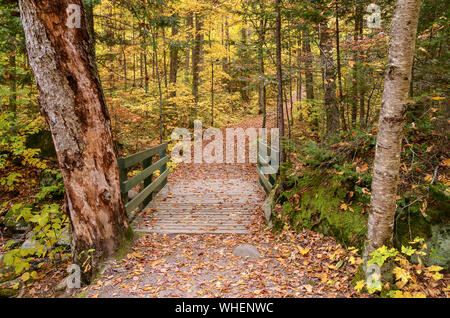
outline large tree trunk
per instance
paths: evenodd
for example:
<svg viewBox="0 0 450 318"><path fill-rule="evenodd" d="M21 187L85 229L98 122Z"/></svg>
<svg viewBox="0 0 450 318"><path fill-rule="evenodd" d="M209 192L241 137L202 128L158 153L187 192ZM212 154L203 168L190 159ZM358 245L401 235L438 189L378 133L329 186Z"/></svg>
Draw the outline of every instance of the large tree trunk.
<svg viewBox="0 0 450 318"><path fill-rule="evenodd" d="M324 104L326 119L326 134L328 138L338 135L340 126L339 115L339 109L336 94L336 77L335 66L333 61L331 37L329 35L329 30L326 25L326 23L320 24L320 51L324 85Z"/></svg>
<svg viewBox="0 0 450 318"><path fill-rule="evenodd" d="M393 231L400 161L402 131L405 119L407 107L407 102L415 44L420 5L421 0L398 0L392 25L389 51L379 123L372 186L371 210L369 215L367 240L364 254L366 262L370 253L384 245L389 247L393 245Z"/></svg>
<svg viewBox="0 0 450 318"><path fill-rule="evenodd" d="M90 266L84 276L87 280L91 279L99 261L113 254L121 245L130 229L121 197L119 182L119 171L113 147L109 117L91 49L88 27L85 11L81 8L81 28L71 28L66 25L67 20L66 7L71 3L83 8L81 0L56 0L52 1L20 0L19 4L30 64L33 70L39 93L40 110L50 126L66 190L66 211L71 221L73 258L76 263ZM89 262L85 263L90 250L94 250Z"/></svg>

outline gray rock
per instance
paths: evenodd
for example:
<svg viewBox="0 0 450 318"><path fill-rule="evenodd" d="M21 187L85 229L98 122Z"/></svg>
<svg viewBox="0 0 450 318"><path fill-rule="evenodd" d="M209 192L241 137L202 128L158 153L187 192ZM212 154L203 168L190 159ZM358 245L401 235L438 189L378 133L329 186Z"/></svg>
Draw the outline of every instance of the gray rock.
<svg viewBox="0 0 450 318"><path fill-rule="evenodd" d="M66 226L61 232L59 238L58 236L58 240L57 244L60 245L71 245L71 237L68 226L67 228Z"/></svg>
<svg viewBox="0 0 450 318"><path fill-rule="evenodd" d="M25 241L22 245L21 248L24 249L31 249L35 248L37 244L36 245L36 241L30 238L26 240Z"/></svg>
<svg viewBox="0 0 450 318"><path fill-rule="evenodd" d="M128 191L128 199L131 200L135 198L138 194L138 192L132 189Z"/></svg>
<svg viewBox="0 0 450 318"><path fill-rule="evenodd" d="M234 248L233 253L234 256L242 257L246 258L247 257L251 259L256 259L261 257L261 255L257 248L255 246L248 244L241 244Z"/></svg>
<svg viewBox="0 0 450 318"><path fill-rule="evenodd" d="M60 291L64 291L67 287L67 278L65 278L55 287L55 291L57 292Z"/></svg>

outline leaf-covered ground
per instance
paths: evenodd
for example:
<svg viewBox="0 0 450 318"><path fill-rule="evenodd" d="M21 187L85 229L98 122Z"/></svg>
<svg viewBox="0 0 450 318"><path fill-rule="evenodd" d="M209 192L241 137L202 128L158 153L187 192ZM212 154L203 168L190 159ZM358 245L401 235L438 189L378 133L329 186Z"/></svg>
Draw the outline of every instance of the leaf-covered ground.
<svg viewBox="0 0 450 318"><path fill-rule="evenodd" d="M277 237L263 230L250 235L165 235L153 234L140 236L131 250L123 259L113 261L100 278L85 290L87 297L307 297L359 297L363 296L355 291L350 282L356 269L356 264L352 259L351 253L340 246L330 237L325 238L317 233L305 232L297 235L291 234ZM253 260L232 256L233 247L242 243L249 243L257 247L262 254L260 259Z"/></svg>

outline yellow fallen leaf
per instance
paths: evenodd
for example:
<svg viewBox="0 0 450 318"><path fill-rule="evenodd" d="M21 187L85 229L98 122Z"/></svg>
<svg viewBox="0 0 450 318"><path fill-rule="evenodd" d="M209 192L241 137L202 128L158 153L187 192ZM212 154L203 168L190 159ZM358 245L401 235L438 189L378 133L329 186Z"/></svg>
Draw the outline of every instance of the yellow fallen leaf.
<svg viewBox="0 0 450 318"><path fill-rule="evenodd" d="M158 265L166 261L164 260L166 259L160 259L155 261L154 261L150 263L150 266L153 267Z"/></svg>
<svg viewBox="0 0 450 318"><path fill-rule="evenodd" d="M304 256L304 255L309 254L307 253L311 250L310 249L309 247L304 249L303 248L299 246L300 247L297 247L300 254Z"/></svg>
<svg viewBox="0 0 450 318"><path fill-rule="evenodd" d="M28 272L24 272L26 273L22 274L21 278L23 282L24 282L28 281L30 277L30 273Z"/></svg>

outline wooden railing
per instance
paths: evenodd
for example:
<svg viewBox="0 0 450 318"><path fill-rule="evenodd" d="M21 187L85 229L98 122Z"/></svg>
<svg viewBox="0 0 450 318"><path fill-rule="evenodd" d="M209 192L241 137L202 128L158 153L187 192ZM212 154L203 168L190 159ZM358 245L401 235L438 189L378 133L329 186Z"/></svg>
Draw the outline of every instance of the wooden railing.
<svg viewBox="0 0 450 318"><path fill-rule="evenodd" d="M278 166L276 170L271 165L271 158L276 156L279 160L279 150L267 145L264 141L260 140L258 142L258 149L257 172L259 177L259 181L261 185L265 190L266 193L269 193L272 189L276 182L276 178L279 171ZM266 156L262 156L260 151L261 147L266 147L267 151ZM261 171L263 166L265 171Z"/></svg>
<svg viewBox="0 0 450 318"><path fill-rule="evenodd" d="M128 215L132 220L136 215L136 213L132 214L133 211L140 206L145 208L150 202L155 194L161 190L167 182L167 178L169 171L167 168L168 157L166 151L168 146L166 142L157 146L123 158L119 158L118 162L120 174L120 182L122 197ZM128 202L128 193L133 187L143 182L143 186L137 195L132 200ZM132 167L137 165L142 163L142 171L136 175L128 179L128 170ZM153 181L153 173L158 170L160 172L158 177ZM155 156L159 157L157 161L153 163Z"/></svg>

